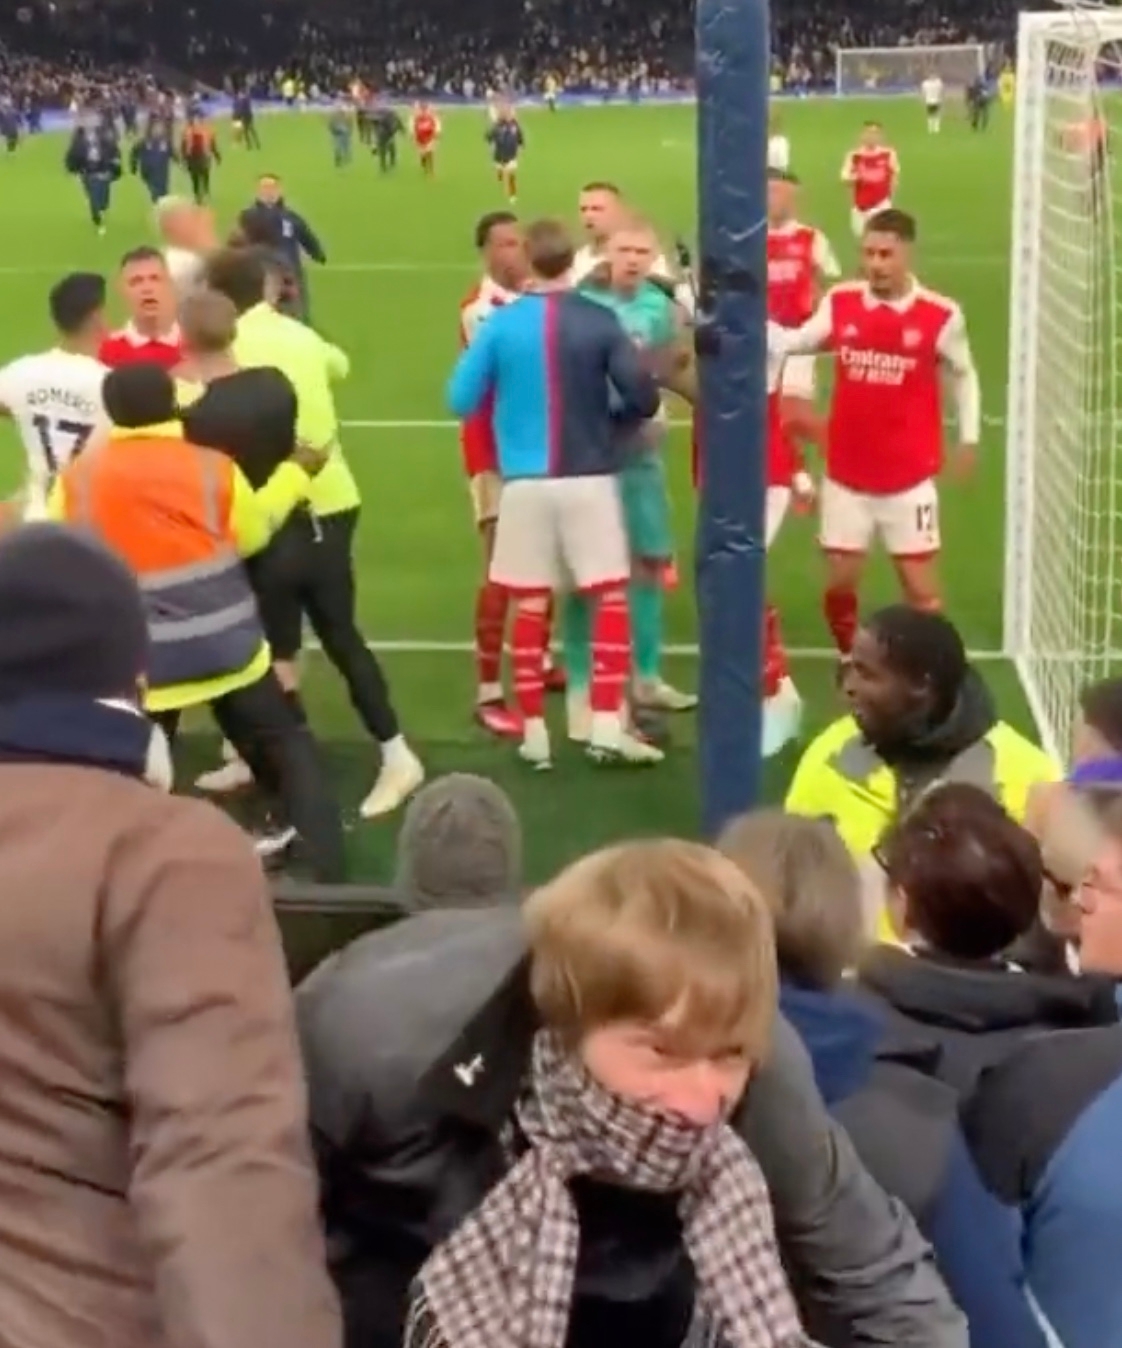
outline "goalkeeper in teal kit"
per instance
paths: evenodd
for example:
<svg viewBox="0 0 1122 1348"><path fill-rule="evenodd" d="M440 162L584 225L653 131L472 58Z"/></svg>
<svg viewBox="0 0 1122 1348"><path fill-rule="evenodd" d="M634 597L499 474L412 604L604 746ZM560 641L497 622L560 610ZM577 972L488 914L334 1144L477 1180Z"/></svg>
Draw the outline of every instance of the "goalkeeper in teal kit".
<svg viewBox="0 0 1122 1348"><path fill-rule="evenodd" d="M696 706L696 697L673 688L661 678L664 591L674 554L670 506L663 455L668 427L664 409L649 421L625 429L625 465L619 478L632 562L632 575L629 594L633 651L633 705L663 711L686 711ZM629 221L611 238L605 263L583 283L581 292L612 310L636 345L648 352L652 367L669 366L679 343L678 305L662 286L647 278L660 250L653 230L641 221ZM590 683L590 619L585 599L578 595L567 599L563 627L565 657L570 699L578 704Z"/></svg>

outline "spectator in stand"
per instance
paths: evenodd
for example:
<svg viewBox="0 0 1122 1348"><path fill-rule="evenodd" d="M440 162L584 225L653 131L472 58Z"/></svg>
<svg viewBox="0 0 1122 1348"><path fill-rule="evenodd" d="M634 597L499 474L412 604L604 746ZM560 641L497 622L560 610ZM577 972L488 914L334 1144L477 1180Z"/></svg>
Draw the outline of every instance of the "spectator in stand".
<svg viewBox="0 0 1122 1348"><path fill-rule="evenodd" d="M794 813L833 819L846 845L859 860L869 857L887 827L934 781L966 781L988 790L1016 820L1024 819L1032 785L1057 779L1059 771L1046 754L998 717L989 689L968 662L961 636L945 616L894 604L872 615L858 633L851 657L843 672L843 689L851 711L824 730L804 752L788 792L785 808Z"/></svg>
<svg viewBox="0 0 1122 1348"><path fill-rule="evenodd" d="M889 833L876 852L887 878L889 916L898 945L882 944L865 955L859 970L860 985L886 1011L891 1039L928 1050L931 1073L968 1098L981 1074L1004 1058L1020 1040L1040 1032L1093 1027L1118 1020L1112 990L1093 981L1025 972L1004 953L1034 925L1044 877L1039 845L985 790L961 782L933 787Z"/></svg>
<svg viewBox="0 0 1122 1348"><path fill-rule="evenodd" d="M1020 1243L1025 1252L1027 1290L1050 1334L1049 1343L1064 1348L1103 1348L1117 1340L1122 1318L1122 1171L1118 1143L1122 1120L1122 1026L1050 1035L1027 1042L987 1075L965 1113L964 1124L985 1181L1022 1224Z"/></svg>
<svg viewBox="0 0 1122 1348"><path fill-rule="evenodd" d="M734 1026L771 980L768 925L758 922L759 901L733 868L699 846L666 841L626 845L581 861L532 902L530 922L514 907L424 913L359 941L346 980L326 967L299 990L297 1002L323 1187L323 1204L352 1342L370 1348L399 1348L410 1285L432 1251L485 1203L527 1142L519 1130L521 1093L532 1083L534 1048L543 1025L559 1023L552 987L558 939L572 940L573 989L585 993L592 1022L638 1020L624 1054L659 1058L658 1020L673 1007L692 1005L689 990L727 1026L716 1042L705 1032L667 1058L668 1077L693 1078L710 1090L749 1047ZM965 1348L966 1333L910 1220L865 1175L844 1134L825 1115L797 1036L780 1020L747 1089L730 1085L730 1119L757 1159L769 1184L786 1265L802 1293L802 1308L824 1344ZM581 1179L574 1187L586 1240L576 1274L573 1342L586 1348L625 1343L682 1348L694 1314L696 1284L671 1201Z"/></svg>
<svg viewBox="0 0 1122 1348"><path fill-rule="evenodd" d="M810 1053L819 1090L875 1179L905 1203L934 1247L940 1270L969 1323L972 1348L1043 1348L1044 1339L1022 1291L1023 1263L1017 1241L1017 1224L985 1190L958 1125L958 1093L925 1075L924 1047L915 1062L905 1045L880 1062L876 1054L885 1035L885 1017L847 985L847 972L857 960L864 940L859 873L831 824L765 809L744 816L727 827L718 846L757 886L774 915L780 980L780 1009Z"/></svg>
<svg viewBox="0 0 1122 1348"><path fill-rule="evenodd" d="M168 749L140 710L149 653L144 606L131 572L90 536L56 525L27 525L0 539L0 834L5 899L0 946L0 1247L4 1339L51 1348L100 1343L126 1348L176 1343L204 1348L340 1348L338 1303L327 1276L307 1127L305 1093L280 942L263 873L243 833L208 804L171 795Z"/></svg>
<svg viewBox="0 0 1122 1348"><path fill-rule="evenodd" d="M397 842L395 892L410 908L418 910L482 907L501 902L519 902L523 885L521 825L514 806L503 789L487 778L465 773L451 773L423 787L407 805Z"/></svg>

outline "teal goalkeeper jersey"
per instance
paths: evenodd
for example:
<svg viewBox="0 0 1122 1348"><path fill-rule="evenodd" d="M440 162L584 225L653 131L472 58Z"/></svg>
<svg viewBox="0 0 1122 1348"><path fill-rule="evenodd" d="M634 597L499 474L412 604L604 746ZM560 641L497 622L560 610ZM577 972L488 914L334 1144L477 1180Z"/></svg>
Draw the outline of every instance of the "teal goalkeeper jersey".
<svg viewBox="0 0 1122 1348"><path fill-rule="evenodd" d="M622 295L606 287L589 284L580 286L581 294L614 312L627 333L638 347L649 349L672 345L677 339L678 333L675 302L655 283L645 280L633 295ZM645 432L634 444L629 434L627 448L633 452L650 452L655 448ZM647 426L665 427L665 410L661 409ZM660 439L663 431L654 432Z"/></svg>

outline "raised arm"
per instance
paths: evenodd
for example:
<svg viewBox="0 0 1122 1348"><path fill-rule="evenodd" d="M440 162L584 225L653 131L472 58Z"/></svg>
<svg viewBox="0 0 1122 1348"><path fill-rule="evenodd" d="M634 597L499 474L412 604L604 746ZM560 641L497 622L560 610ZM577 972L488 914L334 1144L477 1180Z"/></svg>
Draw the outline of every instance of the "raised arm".
<svg viewBox="0 0 1122 1348"><path fill-rule="evenodd" d="M955 404L959 443L966 447L975 447L979 443L981 426L981 396L978 375L973 359L963 311L956 305L940 335L937 346L938 355L948 374L952 397Z"/></svg>
<svg viewBox="0 0 1122 1348"><path fill-rule="evenodd" d="M828 349L832 345L833 331L832 304L827 296L820 303L814 314L799 328L785 328L769 320L767 327L768 354L778 359L800 354L816 354Z"/></svg>
<svg viewBox="0 0 1122 1348"><path fill-rule="evenodd" d="M448 384L446 396L450 410L455 417L461 420L475 414L493 388L496 374L495 346L494 335L498 315L481 326L474 339L460 354Z"/></svg>
<svg viewBox="0 0 1122 1348"><path fill-rule="evenodd" d="M608 339L607 370L610 382L624 404L619 415L625 418L649 419L657 414L661 401L657 379L647 368L633 343L619 323L613 319L614 331Z"/></svg>
<svg viewBox="0 0 1122 1348"><path fill-rule="evenodd" d="M856 1348L968 1348L968 1331L935 1268L931 1251L902 1205L885 1194L864 1169L843 1129L829 1117L818 1093L807 1053L790 1025L778 1021L769 1059L750 1085L745 1109L738 1121L769 1183L780 1244L809 1327Z"/></svg>

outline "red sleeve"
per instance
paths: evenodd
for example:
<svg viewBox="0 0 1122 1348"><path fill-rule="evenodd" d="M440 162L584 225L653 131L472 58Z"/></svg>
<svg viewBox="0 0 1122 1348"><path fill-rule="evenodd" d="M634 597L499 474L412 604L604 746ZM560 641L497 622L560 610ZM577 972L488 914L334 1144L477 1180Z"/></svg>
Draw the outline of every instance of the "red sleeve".
<svg viewBox="0 0 1122 1348"><path fill-rule="evenodd" d="M97 359L103 364L111 368L115 368L121 363L120 356L119 344L116 338L108 335L102 342L97 353Z"/></svg>
<svg viewBox="0 0 1122 1348"><path fill-rule="evenodd" d="M497 448L493 428L493 399L489 397L477 411L461 423L460 437L465 471L469 479L485 472L498 472ZM460 323L460 337L461 349L467 346L471 336L468 316L470 307L477 297L478 291L473 291L461 306Z"/></svg>

